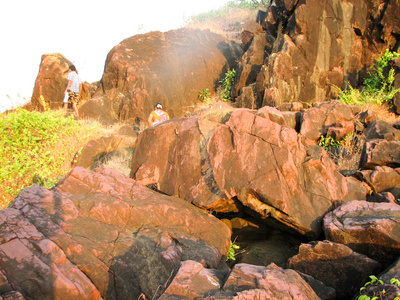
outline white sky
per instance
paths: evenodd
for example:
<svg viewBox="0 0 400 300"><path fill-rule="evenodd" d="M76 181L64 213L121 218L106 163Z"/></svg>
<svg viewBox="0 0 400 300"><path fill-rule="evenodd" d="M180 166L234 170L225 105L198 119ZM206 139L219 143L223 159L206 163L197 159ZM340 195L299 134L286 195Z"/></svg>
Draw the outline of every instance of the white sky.
<svg viewBox="0 0 400 300"><path fill-rule="evenodd" d="M0 112L19 105L31 97L35 81L39 68L42 54L51 53L60 53L76 65L81 77L84 81L93 82L101 79L107 54L112 48L124 39L137 34L158 30L163 32L182 27L190 16L221 7L230 0L146 0L142 1L132 0L69 0L65 1L55 0L0 0L0 56L1 60L0 83Z"/></svg>

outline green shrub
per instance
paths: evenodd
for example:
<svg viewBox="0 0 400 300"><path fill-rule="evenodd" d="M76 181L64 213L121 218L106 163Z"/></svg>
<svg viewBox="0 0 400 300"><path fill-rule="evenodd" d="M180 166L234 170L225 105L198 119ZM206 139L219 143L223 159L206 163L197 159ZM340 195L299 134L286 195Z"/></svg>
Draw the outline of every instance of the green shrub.
<svg viewBox="0 0 400 300"><path fill-rule="evenodd" d="M229 261L227 260L232 260L232 261L236 260L235 254L236 256L236 250L240 249L240 246L231 241L230 242L230 248L227 253L227 257L226 260Z"/></svg>
<svg viewBox="0 0 400 300"><path fill-rule="evenodd" d="M368 77L363 80L363 89L360 91L351 87L349 84L348 88L339 93L339 100L345 104L354 105L364 105L367 103L375 103L379 105L386 103L390 104L396 93L400 91L400 89L394 89L393 84L395 76L393 67L389 68L388 74L385 76L384 72L385 68L389 66L389 63L393 58L400 57L400 53L395 52L391 52L387 49L383 55L379 58L367 73Z"/></svg>
<svg viewBox="0 0 400 300"><path fill-rule="evenodd" d="M339 141L335 141L331 136L325 137L321 135L319 140L318 145L319 146L323 147L326 151L328 151L332 148L336 148L341 146L341 144Z"/></svg>
<svg viewBox="0 0 400 300"><path fill-rule="evenodd" d="M211 94L208 88L205 88L201 93L200 91L198 96L200 100L200 101L205 102L210 99L210 96Z"/></svg>
<svg viewBox="0 0 400 300"><path fill-rule="evenodd" d="M228 70L225 74L225 75L224 79L219 82L221 84L221 88L219 91L219 93L223 101L226 101L231 100L231 91L233 86L234 80L235 82L236 73L235 69L231 69L233 70Z"/></svg>
<svg viewBox="0 0 400 300"><path fill-rule="evenodd" d="M364 286L360 288L360 296L358 296L357 300L370 300L387 299L400 300L400 294L394 295L391 285L385 285L383 281L378 279L375 275L368 276L371 280L364 285ZM400 281L395 278L390 279L390 284L394 286L400 286ZM367 290L368 286L374 286L375 288L373 292Z"/></svg>
<svg viewBox="0 0 400 300"><path fill-rule="evenodd" d="M22 109L18 109L14 112L0 116L0 208L6 207L22 189L35 183L42 185L47 188L54 186L58 177L70 169L72 159L74 155L82 145L82 142L96 132L92 130L94 128L85 128L81 122L76 121L72 116L64 118L62 111L56 112L48 111L42 112L32 112Z"/></svg>

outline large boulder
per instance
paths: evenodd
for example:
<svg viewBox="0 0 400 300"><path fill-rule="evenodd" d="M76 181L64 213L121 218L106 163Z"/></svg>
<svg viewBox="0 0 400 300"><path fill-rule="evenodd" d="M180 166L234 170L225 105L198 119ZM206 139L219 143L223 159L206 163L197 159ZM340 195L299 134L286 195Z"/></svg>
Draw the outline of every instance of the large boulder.
<svg viewBox="0 0 400 300"><path fill-rule="evenodd" d="M108 54L100 86L93 101L100 101L102 107L109 107L113 112L106 117L117 119L122 121L138 117L141 121L146 121L149 114L153 109L155 102L161 102L171 117L183 115L187 112L187 108L195 105L198 101L199 92L207 88L212 91L226 69L234 67L236 60L243 54L240 45L232 43L221 36L212 32L186 28L176 30L165 32L150 32L143 35L137 35L126 39L112 49ZM83 109L85 115L96 116L102 112Z"/></svg>
<svg viewBox="0 0 400 300"><path fill-rule="evenodd" d="M68 69L72 63L61 54L54 53L52 54L46 54L42 55L38 74L36 79L31 101L27 106L27 108L32 108L37 110L54 109L58 109L62 107L63 103L64 93L67 83ZM81 100L88 99L92 96L92 85L84 81L81 96Z"/></svg>
<svg viewBox="0 0 400 300"><path fill-rule="evenodd" d="M48 190L35 186L23 190L9 208L0 211L1 226L0 231L0 271L2 281L28 298L45 299L61 298L98 299L138 299L142 293L147 297L153 297L168 280L173 272L180 267L180 261L191 260L198 261L210 268L218 268L222 257L229 250L230 232L228 227L217 219L180 199L159 194L138 184L131 179L111 169L103 168L90 171L77 166L54 190Z"/></svg>
<svg viewBox="0 0 400 300"><path fill-rule="evenodd" d="M180 120L166 122L158 126L147 129L139 135L132 161L132 177L142 184L157 184L159 190L169 195L174 195L187 200L198 206L215 211L228 212L238 209L238 204L243 205L259 218L272 222L278 227L283 224L286 229L291 228L300 233L312 236L318 235L320 231L320 220L335 201L342 200L348 193L346 179L337 171L333 162L322 148L317 146L309 147L305 141L295 130L272 121L283 122L284 118L277 118L273 111L258 114L245 109L227 110L224 117L216 118L225 110L214 108L203 114Z"/></svg>
<svg viewBox="0 0 400 300"><path fill-rule="evenodd" d="M298 254L290 259L288 264L288 268L296 270L309 275L327 285L336 289L337 299L350 299L359 289L365 282L371 274L376 274L380 271L381 267L380 263L361 254L355 252L347 246L329 241L320 241L301 245Z"/></svg>
<svg viewBox="0 0 400 300"><path fill-rule="evenodd" d="M354 200L341 206L329 213L324 218L324 230L326 239L338 243L346 245L355 251L364 254L373 259L379 261L382 265L387 266L400 256L400 205L389 203L373 203L365 201L358 201Z"/></svg>

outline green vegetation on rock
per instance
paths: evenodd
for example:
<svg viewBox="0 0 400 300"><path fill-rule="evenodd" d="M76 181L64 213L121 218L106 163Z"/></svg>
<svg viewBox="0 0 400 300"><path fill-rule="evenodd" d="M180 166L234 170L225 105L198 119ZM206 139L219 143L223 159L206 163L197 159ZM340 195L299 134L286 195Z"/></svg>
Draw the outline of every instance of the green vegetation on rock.
<svg viewBox="0 0 400 300"><path fill-rule="evenodd" d="M394 58L400 57L400 53L392 52L387 49L383 55L377 60L367 73L368 75L363 82L363 88L360 90L354 88L349 85L347 88L339 93L339 100L343 103L351 105L364 105L367 103L374 103L380 105L385 103L391 106L391 102L395 95L400 89L393 89L394 75L394 69L389 65L390 61ZM387 70L387 74L385 74L385 70Z"/></svg>

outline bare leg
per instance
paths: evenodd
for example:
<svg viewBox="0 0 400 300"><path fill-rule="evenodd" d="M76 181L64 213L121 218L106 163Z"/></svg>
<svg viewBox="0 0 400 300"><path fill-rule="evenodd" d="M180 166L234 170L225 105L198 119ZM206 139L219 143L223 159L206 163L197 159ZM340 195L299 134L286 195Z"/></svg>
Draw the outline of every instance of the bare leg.
<svg viewBox="0 0 400 300"><path fill-rule="evenodd" d="M76 118L79 118L79 114L76 103L74 102L73 101L72 106L73 107L75 114Z"/></svg>
<svg viewBox="0 0 400 300"><path fill-rule="evenodd" d="M66 112L67 112L68 102L64 102L63 105L63 111Z"/></svg>

